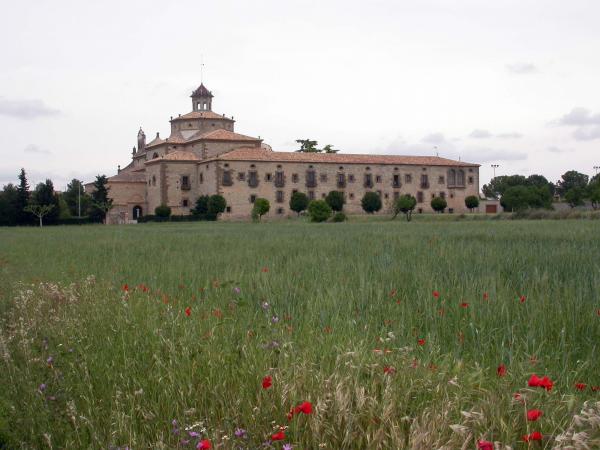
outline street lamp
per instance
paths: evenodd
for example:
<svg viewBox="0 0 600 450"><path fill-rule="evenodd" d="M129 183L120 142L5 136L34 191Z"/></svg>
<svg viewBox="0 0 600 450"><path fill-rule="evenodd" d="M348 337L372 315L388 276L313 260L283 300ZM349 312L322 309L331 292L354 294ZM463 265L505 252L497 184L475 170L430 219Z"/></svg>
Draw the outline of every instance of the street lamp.
<svg viewBox="0 0 600 450"><path fill-rule="evenodd" d="M495 172L496 172L496 168L498 168L501 166L497 164L492 164L491 166L493 169L493 174L494 174L493 178L495 178L496 177Z"/></svg>

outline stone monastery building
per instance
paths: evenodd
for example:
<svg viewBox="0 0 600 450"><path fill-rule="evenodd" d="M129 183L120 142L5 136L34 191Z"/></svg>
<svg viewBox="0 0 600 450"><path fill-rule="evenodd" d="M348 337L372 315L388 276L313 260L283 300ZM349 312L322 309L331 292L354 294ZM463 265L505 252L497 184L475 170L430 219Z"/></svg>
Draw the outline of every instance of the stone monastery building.
<svg viewBox="0 0 600 450"><path fill-rule="evenodd" d="M261 197L268 199L271 205L268 216L275 217L295 214L289 207L290 196L297 191L305 192L311 199L324 198L332 189L343 192L346 199L344 211L351 214L362 213L361 200L366 191L375 191L381 196L383 204L382 212L389 212L395 198L408 192L417 198L416 212L431 212L430 201L435 196L446 197L448 204L448 212L466 212L464 198L479 193L479 165L432 156L419 156L278 152L257 138L235 133L233 119L212 111L213 94L202 84L192 93L192 112L170 119L171 131L169 138L163 139L158 135L148 143L141 128L138 134L138 145L133 150L131 163L116 175L109 178L109 193L114 205L108 216L109 223L120 223L132 221L145 214L154 214L154 209L161 204L170 206L174 215L189 215L199 196L219 194L225 197L228 207L222 218L250 219L254 199Z"/></svg>

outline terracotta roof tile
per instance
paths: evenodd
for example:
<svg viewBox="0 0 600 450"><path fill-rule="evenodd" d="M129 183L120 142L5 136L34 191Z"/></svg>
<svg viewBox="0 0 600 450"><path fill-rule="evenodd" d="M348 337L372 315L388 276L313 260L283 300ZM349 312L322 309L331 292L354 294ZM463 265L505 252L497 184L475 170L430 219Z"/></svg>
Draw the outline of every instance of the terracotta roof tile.
<svg viewBox="0 0 600 450"><path fill-rule="evenodd" d="M193 152L189 151L173 151L163 156L156 158L150 160L145 163L146 164L154 163L164 161L199 161L202 159Z"/></svg>
<svg viewBox="0 0 600 450"><path fill-rule="evenodd" d="M147 149L151 147L157 146L165 143L165 140L161 139L157 134L157 137L147 144L145 145L146 149Z"/></svg>
<svg viewBox="0 0 600 450"><path fill-rule="evenodd" d="M260 139L222 129L217 129L212 131L203 133L198 133L190 137L187 141L188 142L199 140L207 140L230 141L235 141L239 142L244 141L252 141L256 142L260 141Z"/></svg>
<svg viewBox="0 0 600 450"><path fill-rule="evenodd" d="M194 91L193 92L191 96L193 97L200 96L209 97L213 97L212 93L201 83L201 85Z"/></svg>
<svg viewBox="0 0 600 450"><path fill-rule="evenodd" d="M306 153L294 152L276 152L261 148L239 148L220 155L212 160L266 161L275 162L325 163L346 164L375 164L398 165L439 166L448 166L479 167L479 165L462 161L458 161L434 156L379 155L363 154Z"/></svg>
<svg viewBox="0 0 600 450"><path fill-rule="evenodd" d="M207 119L222 120L233 121L233 119L217 113L210 111L193 111L183 115L173 118L172 121L186 120L191 119Z"/></svg>

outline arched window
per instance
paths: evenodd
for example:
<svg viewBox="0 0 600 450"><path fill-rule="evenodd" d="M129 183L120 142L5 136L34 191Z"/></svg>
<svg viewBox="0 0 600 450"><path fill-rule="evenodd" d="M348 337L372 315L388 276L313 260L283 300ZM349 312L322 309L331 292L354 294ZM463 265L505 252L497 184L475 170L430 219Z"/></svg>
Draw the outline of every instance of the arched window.
<svg viewBox="0 0 600 450"><path fill-rule="evenodd" d="M159 157L158 153L155 152L153 155L153 159L158 158Z"/></svg>
<svg viewBox="0 0 600 450"><path fill-rule="evenodd" d="M463 169L457 171L457 176L456 185L464 187L465 185L465 173Z"/></svg>
<svg viewBox="0 0 600 450"><path fill-rule="evenodd" d="M152 177L152 185L155 186L156 186L156 178L154 174Z"/></svg>
<svg viewBox="0 0 600 450"><path fill-rule="evenodd" d="M136 220L142 216L142 210L141 206L137 205L133 207L132 213L132 217L135 221Z"/></svg>
<svg viewBox="0 0 600 450"><path fill-rule="evenodd" d="M448 170L447 179L448 186L455 186L456 184L456 171L453 169Z"/></svg>

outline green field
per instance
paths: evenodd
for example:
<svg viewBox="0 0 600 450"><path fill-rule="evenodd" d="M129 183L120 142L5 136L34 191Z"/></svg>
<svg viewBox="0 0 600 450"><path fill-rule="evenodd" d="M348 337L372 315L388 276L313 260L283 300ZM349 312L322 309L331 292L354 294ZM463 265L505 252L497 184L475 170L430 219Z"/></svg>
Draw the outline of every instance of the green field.
<svg viewBox="0 0 600 450"><path fill-rule="evenodd" d="M118 448L125 449L195 448L200 439L210 439L213 448L232 449L282 448L315 449L477 448L478 440L495 441L514 448L600 448L600 224L596 221L479 221L457 222L431 220L419 222L386 221L334 224L311 224L299 221L272 223L197 223L0 229L0 448ZM553 390L527 386L533 373L553 379ZM312 413L285 418L291 408L305 401L312 402ZM540 430L544 439L525 445L521 436ZM527 409L541 409L544 415L535 422L525 420ZM272 376L272 386L265 390L261 385L264 376ZM284 426L285 440L270 440ZM505 377L496 372L502 363L507 368Z"/></svg>

